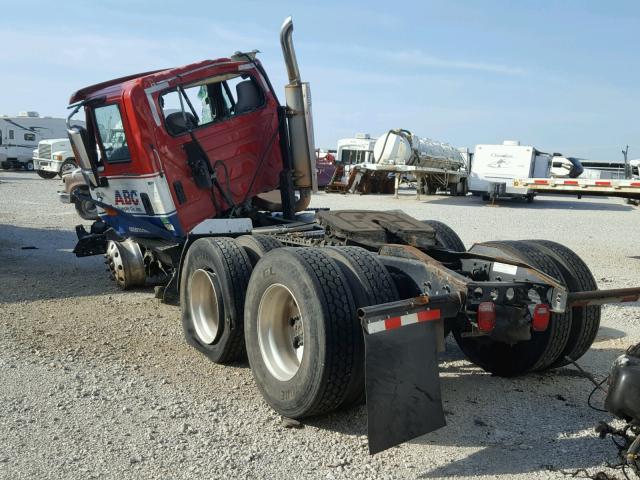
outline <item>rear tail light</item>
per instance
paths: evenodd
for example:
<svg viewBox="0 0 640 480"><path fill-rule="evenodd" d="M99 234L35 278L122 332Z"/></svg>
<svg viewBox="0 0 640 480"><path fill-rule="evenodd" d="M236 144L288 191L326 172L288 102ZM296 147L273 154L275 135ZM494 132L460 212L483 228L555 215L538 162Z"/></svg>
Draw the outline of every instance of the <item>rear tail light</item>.
<svg viewBox="0 0 640 480"><path fill-rule="evenodd" d="M536 304L533 311L532 327L533 331L541 332L546 330L548 328L550 317L550 310L548 305L542 304Z"/></svg>
<svg viewBox="0 0 640 480"><path fill-rule="evenodd" d="M479 304L477 314L477 322L478 328L481 332L485 333L489 333L495 328L496 322L496 308L494 302L483 302Z"/></svg>

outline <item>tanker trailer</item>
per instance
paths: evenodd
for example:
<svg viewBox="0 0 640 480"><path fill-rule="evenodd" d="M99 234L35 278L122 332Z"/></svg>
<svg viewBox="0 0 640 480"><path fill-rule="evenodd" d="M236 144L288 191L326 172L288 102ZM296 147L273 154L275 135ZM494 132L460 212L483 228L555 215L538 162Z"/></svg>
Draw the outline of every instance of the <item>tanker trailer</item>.
<svg viewBox="0 0 640 480"><path fill-rule="evenodd" d="M435 194L439 189L448 191L453 195L466 194L467 167L465 158L458 149L448 144L417 136L407 130L396 129L391 130L379 137L374 146L375 169L392 171L396 173L396 182L398 186L401 175L411 175L415 177L418 183L418 194L422 191L429 194Z"/></svg>

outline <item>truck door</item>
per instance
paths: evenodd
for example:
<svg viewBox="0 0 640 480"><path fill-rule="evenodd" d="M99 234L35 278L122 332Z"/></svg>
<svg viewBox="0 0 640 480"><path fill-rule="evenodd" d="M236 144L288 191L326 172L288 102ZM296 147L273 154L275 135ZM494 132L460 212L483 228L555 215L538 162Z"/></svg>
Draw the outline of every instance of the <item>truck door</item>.
<svg viewBox="0 0 640 480"><path fill-rule="evenodd" d="M279 173L282 167L278 147L278 130L277 113L274 102L268 102L267 97L259 82L248 74L228 74L222 79L208 79L175 88L160 94L159 103L163 113L165 130L170 138L167 142L170 146L163 157L165 162L173 164L172 181L178 204L188 208L178 208L182 225L188 230L204 218L215 216L232 207L227 199L238 205L251 196L248 192L261 192L277 188ZM191 168L185 164L185 153L194 138L207 155L210 165L220 187L211 189L198 185Z"/></svg>

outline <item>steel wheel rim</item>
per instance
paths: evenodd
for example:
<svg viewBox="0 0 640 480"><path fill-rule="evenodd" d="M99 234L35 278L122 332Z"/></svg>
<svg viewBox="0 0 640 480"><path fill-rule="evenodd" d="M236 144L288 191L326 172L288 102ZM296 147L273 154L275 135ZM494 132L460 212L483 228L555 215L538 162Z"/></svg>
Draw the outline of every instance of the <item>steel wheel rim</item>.
<svg viewBox="0 0 640 480"><path fill-rule="evenodd" d="M61 174L64 175L71 172L77 168L75 165L71 164L65 164L67 165L63 165L61 169Z"/></svg>
<svg viewBox="0 0 640 480"><path fill-rule="evenodd" d="M202 342L206 344L213 344L217 339L220 332L220 316L218 300L214 283L212 278L213 274L202 269L195 270L191 277L190 300L190 309L196 333Z"/></svg>
<svg viewBox="0 0 640 480"><path fill-rule="evenodd" d="M294 377L299 369L303 358L304 348L303 319L296 299L290 289L281 284L273 284L266 289L261 298L258 310L257 327L259 348L264 363L270 374L281 381L287 381Z"/></svg>
<svg viewBox="0 0 640 480"><path fill-rule="evenodd" d="M121 254L120 250L117 245L115 241L110 241L108 245L107 252L107 261L112 274L115 280L120 284L124 284L125 279L124 266L124 261Z"/></svg>
<svg viewBox="0 0 640 480"><path fill-rule="evenodd" d="M83 200L82 207L86 213L91 214L92 214L96 213L97 209L95 205L95 203L85 200Z"/></svg>

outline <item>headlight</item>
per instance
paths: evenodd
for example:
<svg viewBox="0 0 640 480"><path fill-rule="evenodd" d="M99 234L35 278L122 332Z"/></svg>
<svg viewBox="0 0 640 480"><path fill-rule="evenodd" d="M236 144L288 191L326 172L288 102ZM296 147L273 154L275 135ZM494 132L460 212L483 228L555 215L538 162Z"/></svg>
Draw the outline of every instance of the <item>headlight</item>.
<svg viewBox="0 0 640 480"><path fill-rule="evenodd" d="M53 155L53 159L58 161L62 161L63 160L63 156L59 154L55 155Z"/></svg>

